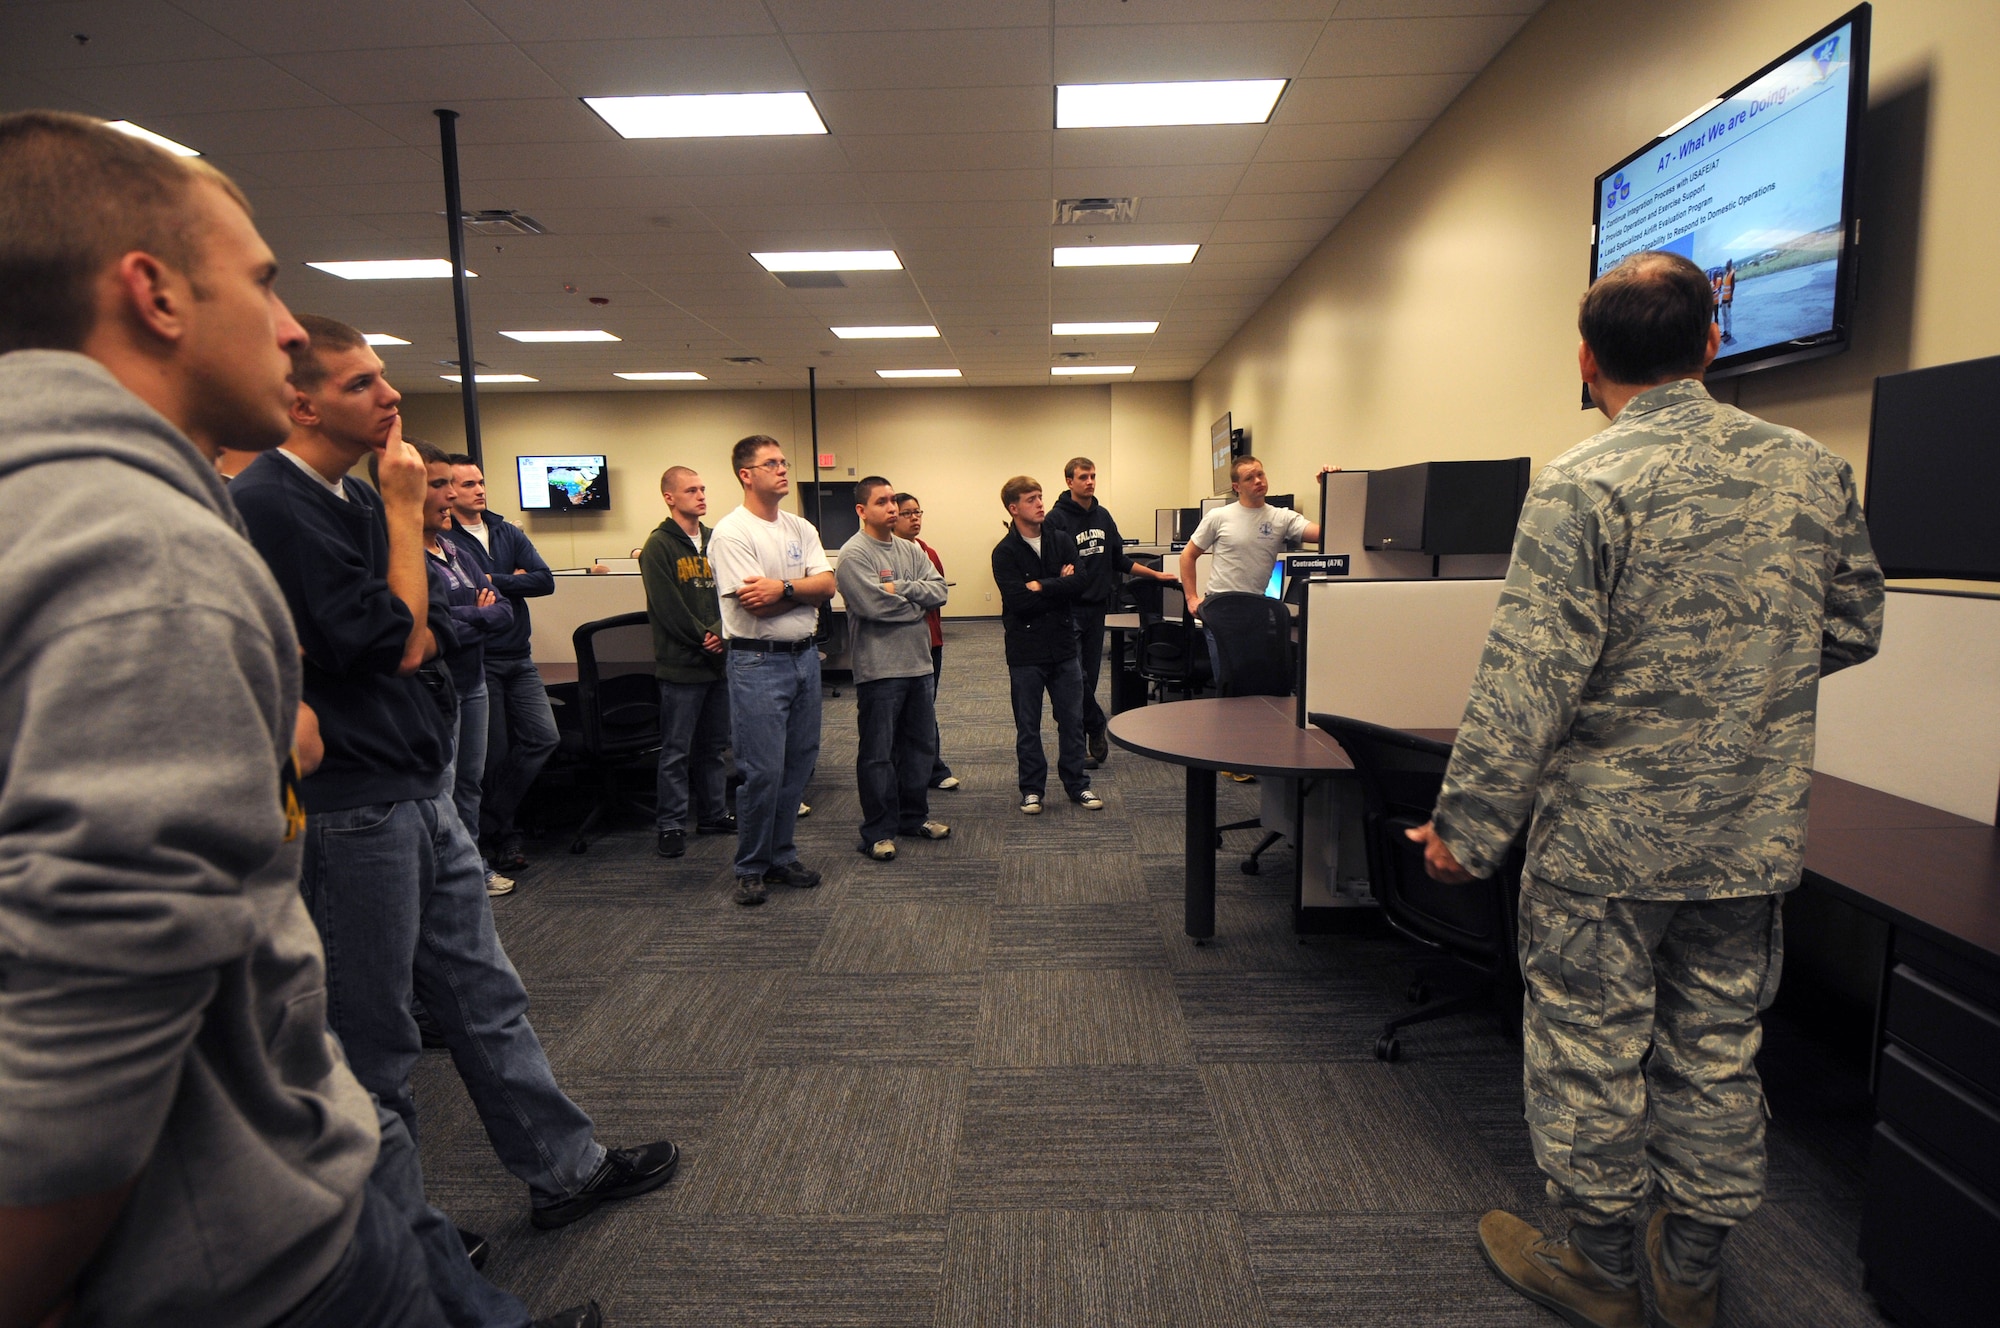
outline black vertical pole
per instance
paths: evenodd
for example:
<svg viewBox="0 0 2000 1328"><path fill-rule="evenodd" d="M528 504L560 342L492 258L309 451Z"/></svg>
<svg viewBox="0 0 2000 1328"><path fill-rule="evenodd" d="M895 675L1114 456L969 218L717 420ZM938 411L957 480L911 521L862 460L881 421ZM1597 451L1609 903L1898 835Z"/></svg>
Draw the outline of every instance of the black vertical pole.
<svg viewBox="0 0 2000 1328"><path fill-rule="evenodd" d="M454 110L436 109L440 125L449 245L461 384L466 450L476 464L483 465L475 367L466 278L461 191L455 122L459 114Z"/></svg>
<svg viewBox="0 0 2000 1328"><path fill-rule="evenodd" d="M817 418L816 383L816 367L808 366L809 413L813 467L813 512L810 519L816 528L820 526L823 513L823 493L820 487Z"/></svg>

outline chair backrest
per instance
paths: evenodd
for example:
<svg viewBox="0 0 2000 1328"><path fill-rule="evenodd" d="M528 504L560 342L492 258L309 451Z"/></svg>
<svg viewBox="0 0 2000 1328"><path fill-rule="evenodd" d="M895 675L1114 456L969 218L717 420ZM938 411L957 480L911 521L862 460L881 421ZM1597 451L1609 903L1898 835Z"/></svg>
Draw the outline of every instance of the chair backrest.
<svg viewBox="0 0 2000 1328"><path fill-rule="evenodd" d="M1423 852L1404 832L1429 821L1451 756L1451 745L1349 717L1314 713L1311 722L1337 739L1353 761L1362 786L1371 882L1390 924L1426 944L1442 947L1502 977L1512 970L1519 875L1519 849L1496 876L1458 886L1433 881L1424 870Z"/></svg>
<svg viewBox="0 0 2000 1328"><path fill-rule="evenodd" d="M1142 627L1163 620L1163 598L1164 584L1148 578L1135 579L1129 586Z"/></svg>
<svg viewBox="0 0 2000 1328"><path fill-rule="evenodd" d="M1283 601L1246 593L1221 593L1200 601L1200 618L1216 639L1217 662L1222 673L1216 682L1223 696L1287 696L1293 693L1296 677L1290 613Z"/></svg>
<svg viewBox="0 0 2000 1328"><path fill-rule="evenodd" d="M658 747L660 742L659 705L651 628L645 612L633 612L582 624L572 634L578 669L578 705L586 753L597 759L629 755Z"/></svg>

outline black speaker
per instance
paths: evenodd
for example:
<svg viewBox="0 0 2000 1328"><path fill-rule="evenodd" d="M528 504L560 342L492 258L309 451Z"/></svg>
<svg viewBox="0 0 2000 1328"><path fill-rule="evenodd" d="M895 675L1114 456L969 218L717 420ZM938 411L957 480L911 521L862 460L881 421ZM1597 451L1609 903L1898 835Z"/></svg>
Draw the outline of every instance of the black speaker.
<svg viewBox="0 0 2000 1328"><path fill-rule="evenodd" d="M1531 477L1531 458L1520 457L1496 461L1430 462L1369 472L1363 534L1364 549L1381 552L1413 552L1431 555L1510 554L1515 530Z"/></svg>

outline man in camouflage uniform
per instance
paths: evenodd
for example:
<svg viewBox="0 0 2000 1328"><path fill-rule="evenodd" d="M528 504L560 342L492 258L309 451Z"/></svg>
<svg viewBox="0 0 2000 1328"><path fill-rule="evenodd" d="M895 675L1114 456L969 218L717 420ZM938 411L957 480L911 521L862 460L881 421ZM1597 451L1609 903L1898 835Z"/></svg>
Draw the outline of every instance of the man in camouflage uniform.
<svg viewBox="0 0 2000 1328"><path fill-rule="evenodd" d="M1643 1321L1635 1245L1637 1211L1657 1189L1659 1206L1645 1234L1657 1323L1686 1328L1713 1322L1723 1237L1758 1206L1765 1186L1764 1103L1754 1059L1781 967L1780 899L1800 878L1819 676L1872 657L1879 643L1883 592L1848 466L1810 438L1713 401L1700 379L1719 347L1708 281L1686 258L1657 252L1632 256L1593 285L1580 310L1582 375L1611 425L1542 472L1524 506L1510 569L1432 823L1413 832L1436 878L1461 881L1495 872L1524 823L1530 823L1520 906L1527 1120L1550 1193L1572 1224L1561 1242L1498 1210L1480 1222L1483 1251L1501 1277L1574 1323L1637 1328Z"/></svg>

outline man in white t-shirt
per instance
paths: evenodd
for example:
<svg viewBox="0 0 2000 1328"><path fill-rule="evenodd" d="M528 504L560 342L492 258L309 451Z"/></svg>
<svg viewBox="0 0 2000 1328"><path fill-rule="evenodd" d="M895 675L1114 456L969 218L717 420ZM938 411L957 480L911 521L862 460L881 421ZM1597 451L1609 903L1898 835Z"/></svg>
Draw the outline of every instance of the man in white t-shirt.
<svg viewBox="0 0 2000 1328"><path fill-rule="evenodd" d="M743 781L737 800L738 840L735 901L744 906L763 903L768 884L817 887L821 875L800 863L793 840L798 810L819 753L821 723L821 669L814 641L818 606L834 597L835 578L815 527L778 506L789 491L789 466L778 441L755 434L736 443L731 464L743 489L743 505L716 524L709 545L727 648L727 676L735 756Z"/></svg>
<svg viewBox="0 0 2000 1328"><path fill-rule="evenodd" d="M1320 539L1321 528L1293 510L1266 505L1269 483L1263 465L1256 457L1245 456L1232 462L1232 489L1238 501L1208 510L1181 554L1179 570L1188 614L1196 614L1204 595L1197 585L1197 560L1205 555L1213 558L1206 594L1233 593L1264 594L1279 553ZM1212 634L1209 638L1211 661L1219 678L1218 652Z"/></svg>

